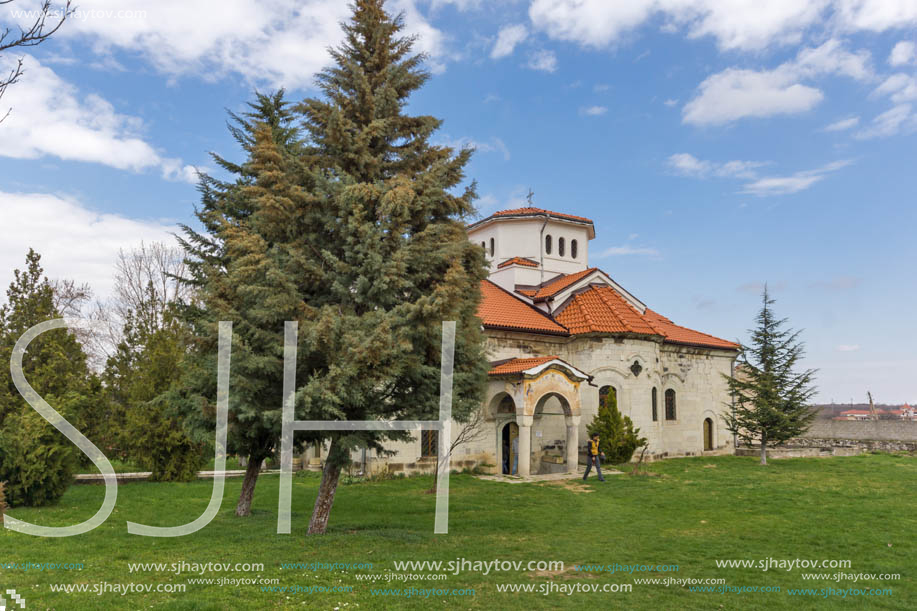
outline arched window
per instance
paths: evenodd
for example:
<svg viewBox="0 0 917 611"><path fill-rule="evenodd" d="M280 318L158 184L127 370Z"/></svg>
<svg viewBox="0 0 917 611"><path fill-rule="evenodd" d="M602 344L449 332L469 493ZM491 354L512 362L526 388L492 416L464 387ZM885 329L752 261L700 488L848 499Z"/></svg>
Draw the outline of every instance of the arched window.
<svg viewBox="0 0 917 611"><path fill-rule="evenodd" d="M562 236L558 240L558 255L562 258L565 254L565 240Z"/></svg>
<svg viewBox="0 0 917 611"><path fill-rule="evenodd" d="M614 401L615 406L617 406L617 402L616 389L615 387L606 385L607 386L602 386L599 390L599 407L605 406L609 396L611 396Z"/></svg>
<svg viewBox="0 0 917 611"><path fill-rule="evenodd" d="M498 413L503 414L510 414L515 413L515 405L513 399L509 395L505 395L502 399L498 406Z"/></svg>
<svg viewBox="0 0 917 611"><path fill-rule="evenodd" d="M549 255L552 253L552 237L550 234L545 237L545 253Z"/></svg>
<svg viewBox="0 0 917 611"><path fill-rule="evenodd" d="M652 391L652 421L656 422L658 419L657 396L657 388L653 386Z"/></svg>
<svg viewBox="0 0 917 611"><path fill-rule="evenodd" d="M665 420L676 420L676 392L672 389L665 390Z"/></svg>
<svg viewBox="0 0 917 611"><path fill-rule="evenodd" d="M494 238L490 238L490 255L494 257L495 249L495 242Z"/></svg>
<svg viewBox="0 0 917 611"><path fill-rule="evenodd" d="M482 241L481 244L482 249L484 249L486 253L486 245L485 242Z"/></svg>
<svg viewBox="0 0 917 611"><path fill-rule="evenodd" d="M578 245L577 240L573 239L575 240L571 240L570 248L570 252L571 258L576 259L577 259L578 253Z"/></svg>

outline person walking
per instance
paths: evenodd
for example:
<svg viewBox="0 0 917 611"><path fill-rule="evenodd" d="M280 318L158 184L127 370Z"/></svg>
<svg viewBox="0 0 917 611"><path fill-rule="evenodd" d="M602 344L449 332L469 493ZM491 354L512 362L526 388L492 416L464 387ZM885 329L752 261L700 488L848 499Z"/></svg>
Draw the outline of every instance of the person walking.
<svg viewBox="0 0 917 611"><path fill-rule="evenodd" d="M599 446L600 436L598 433L593 433L587 444L587 467L583 477L584 482L586 480L593 465L595 466L596 471L599 481L605 481L600 468L601 460L605 458L604 453L600 451L600 444Z"/></svg>

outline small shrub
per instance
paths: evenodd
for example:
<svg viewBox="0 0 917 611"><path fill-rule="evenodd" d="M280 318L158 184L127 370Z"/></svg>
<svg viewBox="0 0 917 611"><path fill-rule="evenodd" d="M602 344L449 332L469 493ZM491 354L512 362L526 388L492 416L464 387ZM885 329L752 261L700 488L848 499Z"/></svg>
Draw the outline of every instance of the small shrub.
<svg viewBox="0 0 917 611"><path fill-rule="evenodd" d="M7 417L0 433L0 481L5 481L5 502L12 506L41 506L54 503L62 496L72 482L80 451L32 409L25 409Z"/></svg>
<svg viewBox="0 0 917 611"><path fill-rule="evenodd" d="M636 449L647 443L646 438L639 437L639 429L635 428L631 419L627 416L623 416L618 409L614 393L609 393L605 398L592 422L587 428L589 436L597 432L600 436L600 450L605 453L605 462L613 464L626 463L630 461Z"/></svg>

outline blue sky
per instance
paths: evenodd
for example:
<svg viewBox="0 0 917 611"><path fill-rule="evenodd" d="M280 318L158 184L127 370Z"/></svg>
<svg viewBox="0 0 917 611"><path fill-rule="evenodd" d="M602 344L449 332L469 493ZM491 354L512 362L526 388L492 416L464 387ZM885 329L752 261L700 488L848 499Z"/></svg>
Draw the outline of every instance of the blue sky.
<svg viewBox="0 0 917 611"><path fill-rule="evenodd" d="M537 206L591 217L597 226L590 259L652 308L687 326L730 339L744 339L760 304L760 287L768 281L780 312L805 333L809 366L819 368L820 400L864 401L867 389L881 402L917 401L917 288L914 281L917 174L917 4L912 0L820 0L812 3L692 0L572 1L392 0L429 56L433 80L413 98L410 110L444 119L437 142L478 147L467 174L478 181L483 213L519 205L530 187ZM87 0L50 43L28 50L25 75L0 102L14 111L0 127L0 282L5 286L30 245L42 252L49 275L89 281L103 298L111 288L111 264L118 248L168 237L177 222L189 222L197 199L192 168L209 168L208 150L236 159L239 153L225 130L226 108L239 110L254 90L286 86L291 100L313 95L312 74L327 62L325 47L336 42L347 7L338 0L238 0L215 11L208 1ZM3 6L0 23L20 22ZM29 9L34 0L17 0L12 7ZM0 68L17 57L6 53Z"/></svg>

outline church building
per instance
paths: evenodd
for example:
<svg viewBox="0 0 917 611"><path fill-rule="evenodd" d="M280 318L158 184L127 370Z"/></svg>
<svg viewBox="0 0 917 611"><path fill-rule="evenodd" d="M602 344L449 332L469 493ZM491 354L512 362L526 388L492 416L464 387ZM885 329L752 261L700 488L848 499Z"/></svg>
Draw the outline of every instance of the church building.
<svg viewBox="0 0 917 611"><path fill-rule="evenodd" d="M723 376L732 375L738 344L678 325L650 308L601 269L589 266L589 242L596 236L592 220L583 217L528 207L497 212L468 226L468 238L485 249L490 265L490 277L481 283L482 299L478 314L484 327L491 369L478 431L471 441L458 446L452 456L452 468L492 464L494 473L529 475L575 471L583 456L587 427L606 398L613 395L622 414L629 416L648 442L647 459L733 452L733 439L720 416L730 408L730 394ZM370 459L369 470L389 469L402 472L429 471L436 467L436 431L422 431L414 443L394 443L395 457ZM454 422L453 437L463 426Z"/></svg>

